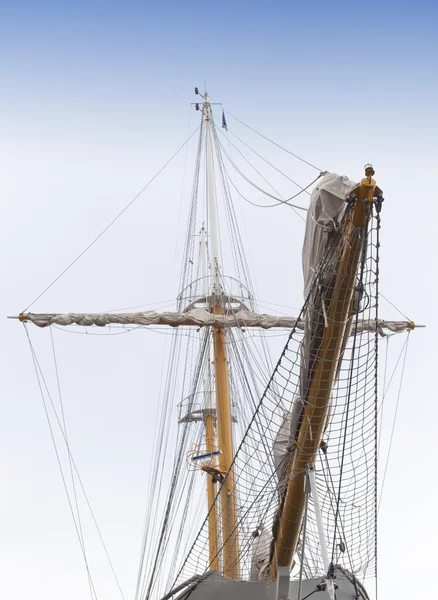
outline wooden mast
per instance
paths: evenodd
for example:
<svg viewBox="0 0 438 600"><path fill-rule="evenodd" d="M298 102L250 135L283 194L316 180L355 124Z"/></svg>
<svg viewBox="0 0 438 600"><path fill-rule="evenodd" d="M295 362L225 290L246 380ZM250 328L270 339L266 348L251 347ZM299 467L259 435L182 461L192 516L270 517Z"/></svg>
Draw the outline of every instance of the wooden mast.
<svg viewBox="0 0 438 600"><path fill-rule="evenodd" d="M219 550L220 552L219 538L218 515L218 507L215 499L217 494L216 479L206 472L208 524L209 556L210 568L215 571L219 571L220 565ZM206 453L211 455L213 469L215 466L215 459L213 454L217 449L215 431L216 412L213 408L212 403L212 393L210 389L210 371L211 367L210 356L210 340L207 347L207 357L204 369L204 388L205 404L206 408L203 413ZM201 247L200 251L201 265L201 270L204 283L204 296L207 297L209 293L208 284L208 257L206 231L203 225L200 232L200 241Z"/></svg>
<svg viewBox="0 0 438 600"><path fill-rule="evenodd" d="M304 412L295 450L291 455L287 467L287 479L289 480L279 521L275 534L269 577L272 581L276 580L278 567L291 567L299 539L305 502L304 481L306 469L313 466L319 449L330 405L330 398L338 367L346 342L346 329L352 303L357 271L362 249L366 226L366 203L371 204L376 192L381 193L372 177L374 171L368 167L365 177L353 192L357 195L355 205L344 224L336 276L333 284L331 300L327 312L327 325L324 330L305 402Z"/></svg>
<svg viewBox="0 0 438 600"><path fill-rule="evenodd" d="M233 459L232 422L231 408L229 394L228 370L226 344L226 336L224 328L214 328L214 361L216 388L216 406L217 416L218 446L221 452L220 465L221 470L228 473L220 489L222 526L223 560L223 571L225 576L234 579L239 579L240 575L237 521L236 500L234 473L232 466ZM215 314L221 314L222 307L216 306L212 308Z"/></svg>
<svg viewBox="0 0 438 600"><path fill-rule="evenodd" d="M209 558L210 568L215 571L219 571L219 553L220 547L218 541L218 527L217 506L214 501L216 496L216 484L214 479L207 472L207 491L208 515L208 528L209 550ZM205 431L206 453L212 454L216 450L215 443L215 419L214 415L210 413L205 416L204 421Z"/></svg>
<svg viewBox="0 0 438 600"><path fill-rule="evenodd" d="M231 467L234 454L232 436L232 419L229 392L228 367L226 345L226 332L224 328L213 327L214 347L214 360L216 395L216 408L218 443L218 448L220 452L219 469L228 474L220 488L223 556L223 572L226 577L234 579L240 578L236 499L233 468ZM214 171L211 113L211 107L208 94L204 93L203 116L205 127L206 180L210 241L210 263L213 276L213 287L212 291L213 301L212 312L219 315L223 314L223 293L220 281L219 233L217 218L217 204Z"/></svg>

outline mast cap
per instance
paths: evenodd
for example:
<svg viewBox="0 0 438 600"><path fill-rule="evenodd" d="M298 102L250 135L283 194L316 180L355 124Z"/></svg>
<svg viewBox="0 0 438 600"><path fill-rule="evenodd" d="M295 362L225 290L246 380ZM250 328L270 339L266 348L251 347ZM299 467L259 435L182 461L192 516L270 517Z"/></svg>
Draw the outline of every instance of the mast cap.
<svg viewBox="0 0 438 600"><path fill-rule="evenodd" d="M365 173L365 174L367 177L372 176L375 174L374 168L373 168L372 164L368 163L364 165Z"/></svg>

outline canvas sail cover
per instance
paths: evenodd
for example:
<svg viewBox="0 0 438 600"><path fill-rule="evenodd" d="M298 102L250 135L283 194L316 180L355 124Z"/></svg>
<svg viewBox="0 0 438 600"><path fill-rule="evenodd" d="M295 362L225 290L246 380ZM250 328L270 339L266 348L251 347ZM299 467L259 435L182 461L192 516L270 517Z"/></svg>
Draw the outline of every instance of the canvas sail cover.
<svg viewBox="0 0 438 600"><path fill-rule="evenodd" d="M339 245L341 233L340 228L346 205L346 201L352 190L357 184L346 177L331 173L327 173L313 190L306 222L306 229L302 254L304 285L304 298L306 302L306 311L304 317L304 335L301 345L301 367L300 386L302 399L307 396L308 388L315 360L326 324L325 314L329 301L326 295L330 281L335 274L337 262L335 248Z"/></svg>
<svg viewBox="0 0 438 600"><path fill-rule="evenodd" d="M264 329L277 328L304 330L305 326L305 321L292 316L282 316L256 313L247 309L242 309L231 314L223 315L216 315L202 308L197 308L182 312L166 312L160 313L153 311L130 313L26 313L12 318L17 318L25 322L29 321L42 328L53 325L64 326L70 326L75 325L87 327L95 326L102 327L112 325L120 325L127 326L134 325L143 326L166 325L174 327L184 326L207 327L211 326L230 327L260 327ZM388 321L380 320L359 320L355 331L359 333L365 331L373 333L377 330L382 336L385 329L395 333L401 333L414 325L407 321Z"/></svg>
<svg viewBox="0 0 438 600"><path fill-rule="evenodd" d="M357 184L351 181L347 177L338 175L334 173L327 173L319 182L312 192L309 209L307 215L305 235L302 254L302 258L304 281L304 294L305 300L310 291L317 269L328 243L333 235L337 231L345 209L347 198L352 190Z"/></svg>

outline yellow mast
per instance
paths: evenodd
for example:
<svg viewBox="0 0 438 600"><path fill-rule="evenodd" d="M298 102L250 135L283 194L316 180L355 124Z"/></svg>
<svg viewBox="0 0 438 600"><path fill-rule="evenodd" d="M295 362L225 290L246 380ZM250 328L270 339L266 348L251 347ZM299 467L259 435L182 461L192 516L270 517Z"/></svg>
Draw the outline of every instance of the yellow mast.
<svg viewBox="0 0 438 600"><path fill-rule="evenodd" d="M304 480L306 469L313 466L321 441L329 410L330 398L338 367L346 342L346 329L351 307L357 272L365 233L366 221L365 203L371 204L376 192L381 193L372 177L374 171L370 167L366 172L366 176L352 193L357 195L355 207L345 221L338 263L337 274L334 282L330 304L327 311L327 320L306 399L303 417L295 450L289 459L287 470L289 483L286 492L279 522L275 534L274 550L271 559L269 580L276 580L278 567L291 567L298 543L302 522L305 501Z"/></svg>
<svg viewBox="0 0 438 600"><path fill-rule="evenodd" d="M218 447L221 452L219 468L228 474L222 484L220 492L221 504L223 556L223 572L225 576L234 579L240 579L239 551L234 473L231 465L234 457L232 435L232 419L229 392L226 341L226 336L224 328L214 327L214 359L216 390L216 407L217 415ZM221 314L224 310L219 306L214 306L213 310L214 314Z"/></svg>
<svg viewBox="0 0 438 600"><path fill-rule="evenodd" d="M217 506L214 501L216 496L216 485L215 480L207 471L207 489L208 515L209 556L210 566L211 570L219 571L219 560L218 527ZM212 412L207 412L204 419L206 448L206 453L212 453L216 450L215 445L215 418Z"/></svg>
<svg viewBox="0 0 438 600"><path fill-rule="evenodd" d="M234 455L232 436L232 419L229 392L228 369L226 345L226 333L224 328L213 327L215 381L216 391L216 416L219 457L219 470L227 474L221 485L220 494L220 504L222 528L223 563L223 573L225 577L236 579L240 578L239 554L234 473L231 467ZM213 277L212 295L213 299L211 309L213 314L224 315L223 298L223 292L221 284L219 234L216 191L213 154L212 117L210 99L205 91L203 107L203 117L205 129L206 185L210 240L210 266ZM215 535L209 531L209 537Z"/></svg>
<svg viewBox="0 0 438 600"><path fill-rule="evenodd" d="M217 450L215 431L216 412L212 405L212 393L210 389L210 372L211 366L210 359L210 338L207 345L207 356L204 373L204 392L205 406L203 413L206 453L211 455L211 465L207 468L203 469L206 475L207 496L209 554L209 560L210 568L215 571L219 571L220 565L220 543L218 521L218 510L217 503L214 502L217 494L215 471L216 469L216 462L214 454ZM200 237L201 249L200 253L201 263L201 271L204 282L204 296L207 297L209 292L208 285L208 256L206 231L203 225L200 232Z"/></svg>

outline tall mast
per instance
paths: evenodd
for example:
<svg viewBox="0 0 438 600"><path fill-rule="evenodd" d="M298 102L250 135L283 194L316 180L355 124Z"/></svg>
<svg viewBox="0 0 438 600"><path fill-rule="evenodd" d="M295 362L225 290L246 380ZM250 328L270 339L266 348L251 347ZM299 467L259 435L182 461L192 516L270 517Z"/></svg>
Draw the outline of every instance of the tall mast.
<svg viewBox="0 0 438 600"><path fill-rule="evenodd" d="M229 392L228 369L225 328L213 327L214 351L214 360L216 395L216 409L218 440L218 447L220 451L219 468L228 474L221 486L220 494L221 504L223 559L223 571L225 576L234 579L240 578L240 573L237 522L236 497L234 475L231 465L234 457L232 435L232 419ZM214 171L211 104L207 93L204 94L203 115L205 127L206 185L209 222L209 231L211 243L210 250L210 262L213 273L212 296L212 314L220 315L224 314L224 301L220 278L220 253L216 187Z"/></svg>
<svg viewBox="0 0 438 600"><path fill-rule="evenodd" d="M221 290L220 281L220 263L219 256L220 252L219 239L219 235L216 186L214 168L213 154L211 106L207 91L204 96L203 111L203 117L205 124L205 145L206 167L206 178L207 200L209 224L210 248L211 265L213 272L213 283L212 290L213 294L219 295Z"/></svg>
<svg viewBox="0 0 438 600"><path fill-rule="evenodd" d="M207 487L209 555L210 568L215 571L219 571L219 547L218 509L217 505L214 501L216 496L216 480L207 473ZM212 391L210 388L210 371L211 367L210 356L210 343L208 343L207 352L207 357L204 368L204 389L205 403L204 416L205 438L206 453L211 455L212 462L212 466L215 467L215 462L214 453L216 449L215 438L215 411L212 404ZM208 268L207 241L205 227L203 226L200 233L201 239L200 238L201 249L200 253L201 265L201 272L203 279L203 294L205 299L209 296L208 275Z"/></svg>

